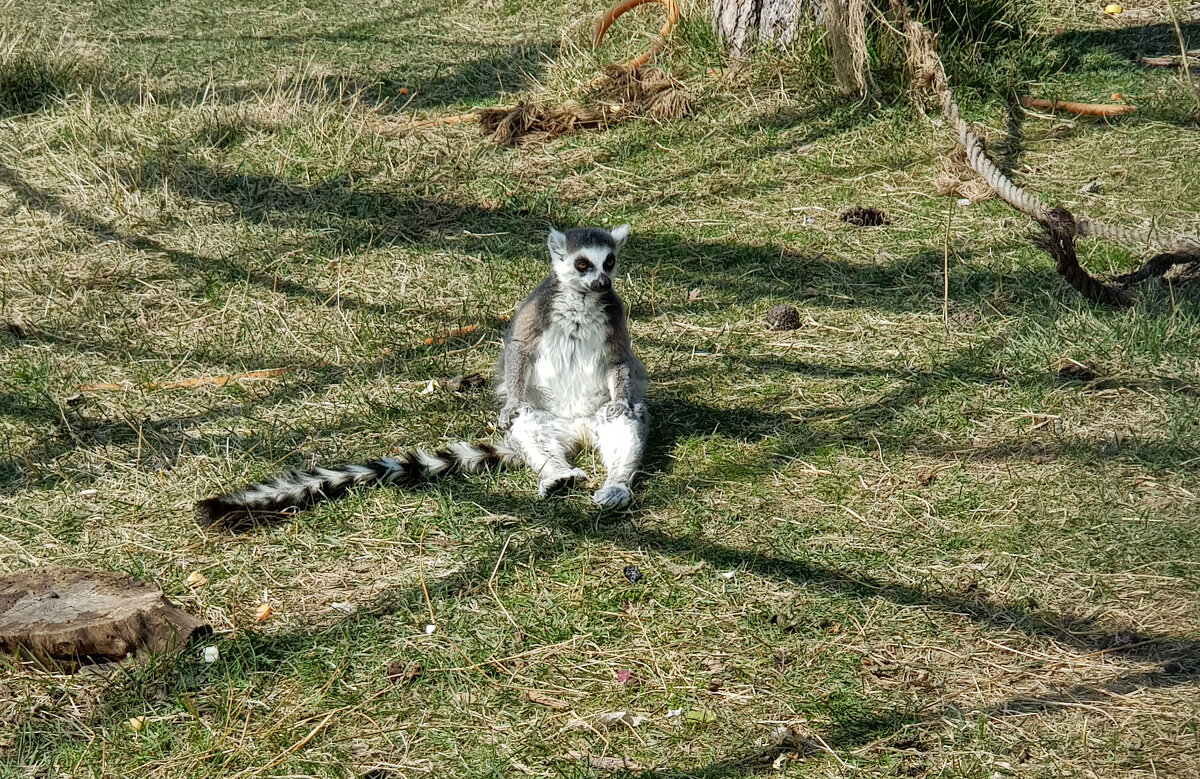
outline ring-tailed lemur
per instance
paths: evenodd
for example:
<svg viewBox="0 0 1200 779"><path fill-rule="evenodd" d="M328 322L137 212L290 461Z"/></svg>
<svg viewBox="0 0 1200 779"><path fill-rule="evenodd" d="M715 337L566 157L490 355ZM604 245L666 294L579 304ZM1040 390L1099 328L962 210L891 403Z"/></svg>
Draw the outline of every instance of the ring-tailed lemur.
<svg viewBox="0 0 1200 779"><path fill-rule="evenodd" d="M586 479L587 474L569 463L583 444L595 446L607 471L605 483L592 495L594 503L607 508L623 508L632 501L631 484L642 458L649 423L645 369L632 351L623 304L611 286L619 249L629 234L628 224L615 229L579 228L563 233L551 228L547 243L553 272L521 304L511 321L496 369L496 396L503 439L496 444L455 442L432 454L418 449L403 457L284 473L234 492L201 500L196 505L197 519L203 525L300 508L342 495L351 487L415 483L459 471L471 472L502 464L523 462L537 472L541 497Z"/></svg>

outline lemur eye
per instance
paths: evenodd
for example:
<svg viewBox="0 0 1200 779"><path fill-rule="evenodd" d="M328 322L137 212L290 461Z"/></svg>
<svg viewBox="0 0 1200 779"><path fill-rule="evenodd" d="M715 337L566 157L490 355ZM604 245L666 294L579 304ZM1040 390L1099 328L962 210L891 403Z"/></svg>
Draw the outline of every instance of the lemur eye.
<svg viewBox="0 0 1200 779"><path fill-rule="evenodd" d="M589 270L592 266L590 262L585 259L581 259L576 260L575 265L576 269L580 272L585 272Z"/></svg>
<svg viewBox="0 0 1200 779"><path fill-rule="evenodd" d="M615 256L613 253L609 253L604 261L603 266L605 271L611 271L615 264Z"/></svg>

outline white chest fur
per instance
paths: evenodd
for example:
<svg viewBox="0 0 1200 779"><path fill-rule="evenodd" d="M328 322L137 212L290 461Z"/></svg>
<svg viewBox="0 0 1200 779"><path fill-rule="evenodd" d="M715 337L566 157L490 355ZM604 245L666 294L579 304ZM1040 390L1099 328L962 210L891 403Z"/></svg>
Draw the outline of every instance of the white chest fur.
<svg viewBox="0 0 1200 779"><path fill-rule="evenodd" d="M565 418L590 417L609 397L605 344L608 336L605 316L593 299L570 295L556 301L552 323L542 334L528 382L534 404Z"/></svg>

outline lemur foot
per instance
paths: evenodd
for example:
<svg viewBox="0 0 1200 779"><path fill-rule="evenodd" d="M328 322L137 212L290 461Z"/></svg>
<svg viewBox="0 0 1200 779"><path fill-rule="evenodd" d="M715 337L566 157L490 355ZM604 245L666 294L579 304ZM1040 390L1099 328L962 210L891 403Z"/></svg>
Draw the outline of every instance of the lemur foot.
<svg viewBox="0 0 1200 779"><path fill-rule="evenodd" d="M594 503L606 509L619 509L627 507L633 501L633 496L629 486L622 484L613 484L602 487L593 494L592 498Z"/></svg>
<svg viewBox="0 0 1200 779"><path fill-rule="evenodd" d="M538 487L539 496L544 498L572 487L588 478L586 473L580 469L575 468L568 471L540 479Z"/></svg>

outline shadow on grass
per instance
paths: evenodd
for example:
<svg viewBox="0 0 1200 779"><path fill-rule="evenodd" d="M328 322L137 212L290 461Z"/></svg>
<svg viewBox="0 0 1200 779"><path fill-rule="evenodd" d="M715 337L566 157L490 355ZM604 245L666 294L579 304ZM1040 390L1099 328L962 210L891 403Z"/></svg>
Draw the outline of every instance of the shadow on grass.
<svg viewBox="0 0 1200 779"><path fill-rule="evenodd" d="M61 217L73 226L91 234L96 243L115 242L141 252L162 257L189 274L204 277L215 277L229 283L247 281L288 296L307 300L318 305L329 306L335 304L334 296L330 293L276 274L244 261L244 255L236 253L225 257L210 257L183 250L173 249L151 238L123 231L71 205L58 196L31 184L12 168L0 162L0 184L12 190L22 205L33 210L40 210ZM351 309L380 308L343 295L338 298L341 307ZM413 208L419 208L419 203L414 201Z"/></svg>
<svg viewBox="0 0 1200 779"><path fill-rule="evenodd" d="M1200 643L1182 637L1104 628L1092 620L976 597L928 591L811 561L762 554L692 538L683 538L627 523L603 523L591 512L476 490L472 496L482 506L550 526L557 539L600 540L628 549L651 549L673 556L688 556L721 568L739 567L782 582L834 584L840 597L861 601L884 600L904 606L964 615L986 627L1046 637L1083 652L1100 652L1159 664L1158 671L1134 673L1093 685L1066 686L1038 699L1018 698L1000 702L986 711L993 716L1054 710L1056 702L1102 701L1110 694L1191 683L1200 677ZM185 165L165 168L170 183L193 198L229 203L248 221L332 228L337 234L335 251L352 251L379 241L432 246L463 245L462 231L480 233L514 229L515 239L477 244L492 256L522 258L541 254L542 220L520 210L490 210L357 189L345 179L306 187L271 177L236 175ZM927 277L941 266L941 252L934 248L896 262L867 266L801 255L779 244L745 245L681 241L669 235L638 236L634 257L667 257L687 276L742 302L777 299L818 283L856 291L855 303L895 311L921 310L939 292ZM0 168L0 178L27 206L53 212L91 233L97 241L113 241L163 257L188 274L214 274L227 283L248 282L319 305L330 305L328 294L301 282L271 274L240 257L214 258L173 250L152 239L121 231L26 183L12 169ZM797 425L790 415L751 409L719 409L682 398L655 400L656 442L646 461L651 470L665 471L673 442L698 430L754 442ZM965 375L957 370L919 375L875 403L848 408L815 409L809 416L842 419L830 430L808 439L805 445L880 442L878 432L907 407L929 399ZM897 715L835 724L825 739L836 750L846 750L923 725L934 725L952 712L944 708L932 716ZM771 754L734 755L695 769L659 771L662 776L730 777L766 769ZM426 94L488 96L486 57L476 69L432 80ZM432 598L473 591L489 580L495 555L489 553L468 570L430 590ZM1014 282L1013 275L970 266L954 293L977 301L999 281ZM767 364L801 374L850 378L884 370L773 360ZM385 594L377 606L352 619L383 619L403 603L423 607L424 592L414 589ZM300 632L251 638L268 653L286 657L286 647L311 644L312 633ZM336 369L264 396L276 400L338 381ZM161 432L169 439L173 427L235 412L230 406L193 417L164 420ZM1048 266L1044 278L1035 274L1015 280L1022 288L1055 283ZM912 441L899 431L881 441L892 452ZM236 440L245 451L269 443L250 437ZM372 304L342 297L342 307L372 309ZM1163 451L1174 460L1195 458L1195 451ZM47 450L34 456L52 459L63 450ZM1011 451L999 446L991 456L1008 457ZM547 560L556 544L547 544L541 552ZM154 177L161 172L142 170L136 175ZM1005 380L976 374L977 381ZM766 473L771 463L754 464Z"/></svg>
<svg viewBox="0 0 1200 779"><path fill-rule="evenodd" d="M625 520L596 513L579 502L547 501L494 491L478 481L466 480L456 487L459 499L549 530L518 558L496 566L499 549L490 549L453 576L431 585L428 596L433 599L474 596L489 582L530 565L552 565L555 557L580 542L601 541L622 549L658 552L665 557L703 561L720 570L739 568L789 585L823 585L833 597L858 602L881 600L902 606L967 617L985 628L1047 638L1085 654L1097 652L1159 666L1091 684L1056 685L1052 674L1043 679L1051 691L1037 698L1016 697L981 708L942 706L932 713L894 713L837 720L820 735L835 752L845 754L870 743L902 738L971 713L1000 717L1053 712L1066 704L1103 703L1108 696L1145 689L1175 687L1200 680L1200 641L1137 629L1112 629L1091 618L1000 600L978 592L965 593L921 588L810 559L756 552L694 536L681 536L659 530L642 521L660 507L644 494L639 510ZM733 439L757 441L796 429L796 421L787 414L750 409L720 409L682 397L655 398L656 433L646 462L652 478L670 468L670 454L677 441L701 431ZM814 414L840 418L835 427L816 436L796 434L807 447L869 441L891 452L912 442L906 434L886 435L886 424L907 406L925 401L960 384L964 375L990 380L967 362L907 378L905 386L845 417L846 409L815 410ZM780 748L736 753L701 766L657 769L658 776L736 777L767 769ZM424 612L426 593L419 587L388 591L356 615L341 620L347 627L388 620L392 615ZM323 631L340 629L337 625L243 638L256 661L283 660L299 648L311 647ZM769 359L769 366L817 375L853 376L884 371L870 366L824 366L807 362ZM166 669L169 686L187 685L187 660L177 670ZM477 657L481 669L505 674L504 663L493 657ZM767 474L778 465L768 459L747 465ZM37 736L22 730L31 750ZM253 439L239 440L239 446L255 448Z"/></svg>
<svg viewBox="0 0 1200 779"><path fill-rule="evenodd" d="M228 173L188 162L186 156L163 153L125 176L136 186L153 188L165 180L172 190L199 201L229 204L239 220L332 235L320 259L369 246L389 243L475 253L500 261L542 256L545 219L517 206L486 208L361 189L345 179L301 186L273 176ZM663 266L659 279L684 288L700 287L715 299L659 308L680 315L724 307L730 299L746 304L800 297L811 289L836 298L841 304L890 311L928 311L940 293L941 248L933 248L884 262L862 263L798 253L784 244L745 244L683 240L669 234L636 235L627 255L632 268L647 258ZM183 276L224 285L246 284L314 306L341 308L386 317L396 308L329 292L265 266L254 252L215 257L172 248L149 237L123 231L67 203L63 198L30 184L15 169L0 164L0 183L14 192L22 206L55 214L99 243L114 242L162 259ZM0 463L0 483L11 489L20 484L29 463L52 461L76 447L152 434L168 454L156 467L168 467L190 446L182 438L186 426L220 418L221 410L159 422L103 422L81 435L65 424L63 410L48 402L21 405L11 413L50 425L43 446ZM436 364L438 350L414 343L377 360L344 369L326 365L301 366L297 378L241 404L240 410L316 392L341 381L347 371L387 373ZM1063 288L1051 270L1000 272L974 260L972 250L958 252L962 265L952 278L951 294L960 305L981 306L998 286ZM858 428L877 439L886 419L951 377L950 372L911 376L899 393L862 408L812 411L807 418L846 416L857 428L841 424L834 434L855 441ZM104 354L119 362L133 355L176 361L205 359L229 373L244 370L246 354L164 354L152 344L140 347L94 340L73 341L69 335L41 332L29 325L34 340ZM822 365L778 358L767 361L737 358L754 370L773 368L803 375L847 378L884 373L881 369ZM274 439L234 438L240 448L268 447L273 459L293 459L306 436L301 430ZM1032 305L1027 314L1041 320L1056 316L1054 311ZM721 419L693 421L696 429L720 427ZM645 305L634 299L630 308L635 319L646 315ZM483 335L498 336L504 325L490 320ZM985 383L1004 379L975 374L968 365L966 376ZM453 327L462 324L436 311L427 313ZM561 214L553 218L561 225L574 221ZM669 352L680 348L664 341L660 345ZM887 444L899 446L907 431ZM286 444L290 457L274 450ZM236 415L240 406L225 407Z"/></svg>
<svg viewBox="0 0 1200 779"><path fill-rule="evenodd" d="M530 496L499 493L474 480L456 485L456 498L495 513L519 518L526 527L541 527L550 531L521 552L518 563L507 561L493 548L453 576L432 586L427 597L434 599L474 596L488 583L531 565L552 565L554 558L579 542L601 541L625 550L653 551L667 558L704 561L717 570L742 569L762 577L799 586L822 585L832 597L859 602L882 600L902 607L966 617L987 629L1044 638L1084 654L1101 653L1135 662L1157 664L1157 670L1140 670L1093 683L1057 685L1051 672L1042 679L1050 691L1036 699L1021 695L982 707L939 704L935 712L901 712L838 720L820 735L835 752L847 753L871 743L904 737L974 713L992 718L1054 712L1066 705L1103 703L1108 697L1145 689L1178 687L1200 680L1200 640L1135 628L1114 628L1089 617L1027 604L1005 602L980 591L941 591L901 583L857 570L844 569L813 558L788 557L739 548L697 536L680 536L660 530L642 521L660 508L648 492L642 495L638 509L626 520L597 513L579 502L539 501ZM678 440L708 430L732 439L758 441L795 425L788 415L751 409L717 409L685 399L660 397L655 404L656 433L646 460L651 475L669 469L669 455ZM807 441L812 446L868 440L890 452L911 442L906 436L876 436L905 406L929 400L965 371L950 365L945 373L922 374L878 402L862 408L835 428ZM734 777L766 770L783 749L749 750L691 768L660 768L648 775L671 776ZM424 612L426 593L418 587L386 592L352 620L386 620L393 615ZM311 633L253 638L266 654L286 653L286 647L311 644ZM506 674L502 651L494 657L471 657L485 673ZM765 460L755 465L764 475L779 465ZM1182 457L1194 457L1196 452L1178 452Z"/></svg>
<svg viewBox="0 0 1200 779"><path fill-rule="evenodd" d="M624 550L654 551L668 559L705 561L715 570L739 569L779 582L799 586L820 585L830 597L864 603L881 600L903 607L968 618L986 629L1044 638L1083 654L1100 654L1158 666L1091 683L1057 685L1052 672L1040 679L1050 690L1039 697L1017 696L982 707L939 704L935 712L901 712L837 720L820 735L833 751L846 754L868 744L901 738L974 713L992 718L1054 712L1067 705L1103 703L1108 697L1138 690L1176 687L1200 680L1200 640L1137 628L1114 628L1091 617L1018 602L1005 602L982 591L940 590L913 586L868 573L827 564L818 558L789 557L735 547L698 536L681 536L658 529L643 520L661 508L649 492L642 495L638 509L624 519L599 513L577 501L547 501L495 491L474 479L456 485L456 499L521 520L524 526L549 530L509 561L494 547L452 576L431 586L428 593L417 587L388 591L346 623L357 625L407 613L424 613L426 599L472 597L490 583L533 565L548 565L577 543L600 541ZM751 410L716 409L690 400L668 397L655 401L656 434L646 461L652 473L670 468L667 456L678 440L708 429L730 438L756 442L794 424L789 415ZM925 374L809 443L813 446L865 439L907 405L924 401L946 388L939 382L963 373L952 366L943 374ZM664 776L733 777L766 770L783 749L749 750L691 768L661 768L650 774ZM283 656L297 646L309 646L321 629L250 638L256 651L268 657ZM493 657L471 657L483 673L506 674L503 651ZM870 436L872 442L890 452L908 439ZM777 464L765 461L756 465L766 474Z"/></svg>
<svg viewBox="0 0 1200 779"><path fill-rule="evenodd" d="M995 715L1054 709L1056 694L1066 700L1136 688L1176 686L1200 677L1200 650L1195 642L1179 637L1106 629L1092 621L978 597L932 592L809 561L763 554L623 523L602 522L591 512L483 491L468 485L463 490L480 505L550 527L557 541L598 539L624 548L653 549L670 556L690 556L721 568L738 567L785 582L832 584L840 597L864 601L882 599L901 605L966 615L984 626L1047 637L1085 653L1098 651L1160 664L1160 671L1131 674L1099 685L1068 688L1036 700L1019 698L997 704L989 711ZM358 190L344 180L302 187L272 177L230 176L209 169L163 164L160 169L139 171L138 176L167 176L174 187L197 199L229 203L247 221L332 228L339 233L339 252L382 241L427 246L462 245L463 233L513 231L511 240L477 244L494 257L524 258L541 254L542 220L518 209L486 209ZM639 236L633 255L668 259L685 278L744 302L773 300L822 283L854 292L856 304L897 311L921 310L937 291L927 278L941 266L938 248L882 265L862 265L796 254L784 246L694 242L661 235ZM753 409L720 409L682 398L655 398L656 438L646 464L653 471L666 471L675 441L699 431L750 442L784 434L799 454L829 444L874 444L895 452L912 443L912 431L887 428L905 409L959 386L965 378L984 383L1007 379L977 372L966 363L903 377L902 385L871 404L811 410L799 423L790 415ZM28 184L11 168L0 168L0 182L12 189L26 206L53 212L92 234L97 242L114 241L164 258L186 274L215 274L225 283L250 283L318 305L330 305L327 294L306 284L265 272L238 258L212 258L174 250L148 238L123 232ZM835 724L825 740L841 751L941 719L937 717L893 716ZM847 378L888 373L885 369L771 358L754 365L803 375ZM1013 282L1012 275L972 266L968 262L954 293L966 299L980 299L1000 281ZM490 578L494 556L489 553L468 570L431 590L431 598L473 591ZM736 776L765 767L760 753L735 756L673 775ZM389 593L355 619L381 619L405 605L421 607L424 593L416 589ZM339 381L338 370L265 394L264 399L277 400ZM170 440L174 428L237 412L228 406L194 417L164 420L158 432ZM289 641L310 640L311 633L300 632L252 639L266 651L283 652ZM243 451L276 445L258 436L230 439ZM830 428L813 434L804 429L804 419L833 422ZM562 543L547 543L540 554L548 561ZM768 474L774 464L766 460L746 466ZM1163 452L1174 460L1194 458L1195 452ZM343 298L342 306L370 308L372 304ZM1033 276L1016 281L1024 287L1046 283ZM57 447L32 456L52 459L63 451ZM290 431L292 440L302 440L305 431ZM89 445L86 436L65 445ZM373 420L357 420L364 428L376 426Z"/></svg>
<svg viewBox="0 0 1200 779"><path fill-rule="evenodd" d="M918 737L922 729L943 727L946 719L962 721L972 715L999 718L1053 713L1067 706L1104 703L1114 695L1194 684L1200 677L1200 640L1140 630L1107 627L1088 617L1001 601L981 593L938 592L810 560L763 554L694 537L681 537L644 526L636 513L628 522L604 516L576 504L535 500L529 496L503 495L464 482L462 498L494 512L521 518L528 526L540 526L552 531L521 552L519 562L508 561L494 548L454 576L431 585L427 594L418 587L387 591L344 623L355 626L405 613L424 614L426 599L469 597L482 592L486 583L533 565L551 565L555 556L578 541L602 541L624 550L652 551L672 559L704 561L717 570L741 569L766 578L795 585L822 585L836 598L866 603L882 600L903 607L967 618L986 628L1046 638L1084 654L1100 654L1158 666L1154 669L1136 671L1092 683L1056 684L1052 671L1041 678L1049 690L1039 697L1017 696L983 706L939 703L933 712L912 713L896 712L836 721L819 735L835 753L847 754L868 744ZM642 775L672 777L736 777L769 770L772 760L784 752L785 748L749 749L695 767L659 767ZM317 630L248 637L256 656L284 658L297 648L309 647L322 630L340 630L336 625ZM482 674L507 678L511 673L503 658L509 652L501 650L491 657L469 657Z"/></svg>
<svg viewBox="0 0 1200 779"><path fill-rule="evenodd" d="M364 189L345 178L301 186L271 175L231 173L192 163L177 151L164 151L136 170L122 174L130 185L146 190L167 184L172 191L203 203L225 203L234 209L230 219L281 228L302 228L322 236L304 247L316 257L327 258L373 246L402 245L450 249L499 261L538 258L544 254L544 231L551 221L561 226L576 222L571 213L552 214L549 220L518 204L488 208ZM637 233L626 253L628 267L636 268L647 259L666 267L659 277L670 282L698 286L744 303L797 296L810 287L831 287L845 302L887 311L927 310L940 291L941 246L887 262L860 263L801 253L785 244L685 241L673 235ZM951 294L960 299L981 300L1001 282L1023 286L1061 287L1048 262L1045 274L1022 270L1004 274L973 261L977 253L963 249L956 254L963 267L952 279ZM285 294L314 296L304 284L258 270L235 258L207 260L229 279L247 279ZM181 268L194 269L201 264L196 256L176 252L167 256ZM343 307L358 308L368 304L343 297ZM635 318L645 313L631 300L631 312ZM162 249L151 243L146 249Z"/></svg>
<svg viewBox="0 0 1200 779"><path fill-rule="evenodd" d="M1176 55L1180 53L1175 29L1169 22L1116 28L1065 31L1052 37L1052 43L1062 48L1069 58L1068 66L1083 67L1088 55L1097 50L1105 51L1119 58L1135 62L1139 56L1155 56ZM1200 23L1181 23L1184 39L1189 42L1189 49L1194 48L1200 36Z"/></svg>
<svg viewBox="0 0 1200 779"><path fill-rule="evenodd" d="M524 43L489 45L485 55L445 68L439 65L433 74L425 74L422 68L403 66L375 73L302 71L292 74L281 71L276 78L230 84L207 84L154 91L155 102L192 105L215 100L227 104L268 99L277 95L292 97L311 105L356 103L385 116L413 109L428 109L461 104L472 105L491 102L507 93L525 90L531 82L541 77L547 65L557 57L560 46L551 40ZM304 43L312 39L337 40L333 35L316 34L312 36L256 36L254 40ZM141 96L123 87L115 95L129 102L141 101Z"/></svg>
<svg viewBox="0 0 1200 779"><path fill-rule="evenodd" d="M503 558L498 547L480 555L474 563L424 589L417 587L386 591L355 614L315 629L300 629L267 635L246 632L229 651L273 668L315 645L325 645L328 634L370 634L375 628L366 626L406 613L424 614L426 600L469 597L482 592L487 583L535 565L551 564L555 556L576 542L601 541L623 549L656 552L670 559L704 561L717 570L741 569L762 577L799 586L822 585L832 597L864 603L881 600L903 607L967 618L988 629L1050 639L1083 654L1100 654L1158 666L1092 682L1057 684L1051 670L1040 679L1048 690L1037 697L1017 696L982 706L941 702L932 710L914 701L920 713L898 711L838 720L817 733L833 752L852 760L851 753L869 744L903 748L919 743L922 730L943 728L947 720L965 722L976 715L992 719L1054 713L1070 707L1102 705L1114 696L1194 684L1200 677L1200 640L1149 631L1102 626L1093 618L1001 601L977 591L964 594L920 588L813 560L758 553L694 537L680 537L643 525L636 513L628 521L599 514L576 503L543 501L525 495L497 494L477 484L463 482L463 499L552 531L541 536L515 560ZM723 779L770 771L772 760L794 747L748 748L696 766L660 766L641 774L647 776ZM145 696L198 689L196 660L181 658L162 665L154 676L134 678L117 691L107 707L141 707ZM34 753L41 748L41 727L48 735L56 732L54 725L34 719L19 725L18 736L25 752ZM481 674L507 679L512 673L501 650L494 655L469 658ZM381 690L392 687L392 681L380 678Z"/></svg>

